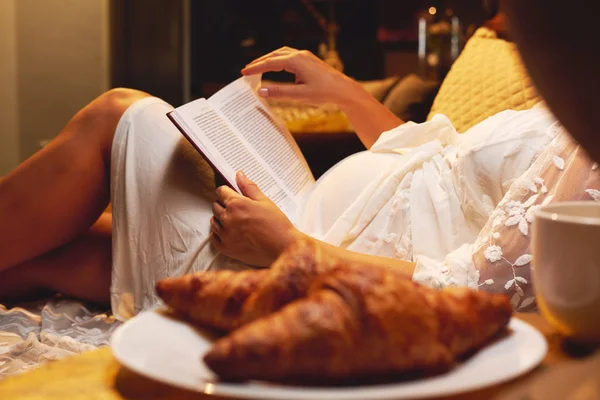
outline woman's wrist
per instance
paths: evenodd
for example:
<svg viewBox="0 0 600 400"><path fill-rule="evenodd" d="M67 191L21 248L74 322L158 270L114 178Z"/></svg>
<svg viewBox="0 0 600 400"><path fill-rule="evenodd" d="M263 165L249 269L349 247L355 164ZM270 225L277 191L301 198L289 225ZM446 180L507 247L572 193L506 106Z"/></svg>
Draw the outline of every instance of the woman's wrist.
<svg viewBox="0 0 600 400"><path fill-rule="evenodd" d="M305 234L300 231L296 228L295 227L291 227L287 234L285 235L285 239L283 243L283 245L281 249L280 254L286 249L294 243L299 240L306 238L309 236Z"/></svg>
<svg viewBox="0 0 600 400"><path fill-rule="evenodd" d="M296 228L292 226L287 231L283 232L280 237L282 239L277 243L279 244L272 249L272 254L273 262L290 246L297 241L303 239L310 237L303 233Z"/></svg>
<svg viewBox="0 0 600 400"><path fill-rule="evenodd" d="M345 82L340 86L339 97L336 102L339 108L346 114L352 114L356 112L363 112L363 108L366 101L370 100L371 95L366 91L360 83L344 75Z"/></svg>
<svg viewBox="0 0 600 400"><path fill-rule="evenodd" d="M347 90L343 90L344 100L340 100L338 104L340 108L347 116L356 133L368 150L377 140L382 133L400 125L404 122L368 92L358 82L354 81L348 85Z"/></svg>

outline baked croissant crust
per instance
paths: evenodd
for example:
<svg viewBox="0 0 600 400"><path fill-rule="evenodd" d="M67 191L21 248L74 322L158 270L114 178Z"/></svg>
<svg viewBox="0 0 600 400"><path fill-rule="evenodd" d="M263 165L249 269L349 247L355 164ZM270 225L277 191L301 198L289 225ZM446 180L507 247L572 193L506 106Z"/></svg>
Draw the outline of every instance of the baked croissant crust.
<svg viewBox="0 0 600 400"><path fill-rule="evenodd" d="M184 318L193 323L207 327L224 331L230 331L246 323L270 314L296 299L306 296L309 287L318 274L332 267L335 261L313 243L304 241L292 250L282 254L268 270L247 270L236 272L227 270L217 271L204 271L177 277L163 279L156 284L156 292L163 302Z"/></svg>
<svg viewBox="0 0 600 400"><path fill-rule="evenodd" d="M268 274L269 270L247 270L236 272L228 270L220 271L205 271L173 278L167 278L158 282L156 286L156 292L163 302L175 311L178 315L195 324L223 331L229 331L241 325L243 304Z"/></svg>
<svg viewBox="0 0 600 400"><path fill-rule="evenodd" d="M337 383L351 380L433 373L449 369L458 358L481 347L508 323L512 310L507 297L461 289L437 291L424 287L386 268L363 268L351 266L338 266L318 278L311 286L307 297L293 302L276 312L243 326L217 341L204 358L206 365L222 378L237 380L249 379L322 383Z"/></svg>
<svg viewBox="0 0 600 400"><path fill-rule="evenodd" d="M428 374L447 370L461 357L482 347L509 323L512 312L509 300L505 296L459 288L437 291L413 282L408 276L391 268L346 263L330 255L312 241L299 241L288 249L268 270L207 272L161 281L157 286L158 295L169 305L193 322L232 331L226 336L217 340L204 358L206 365L223 379L242 380L250 379L320 383L325 384L346 382L350 380Z"/></svg>

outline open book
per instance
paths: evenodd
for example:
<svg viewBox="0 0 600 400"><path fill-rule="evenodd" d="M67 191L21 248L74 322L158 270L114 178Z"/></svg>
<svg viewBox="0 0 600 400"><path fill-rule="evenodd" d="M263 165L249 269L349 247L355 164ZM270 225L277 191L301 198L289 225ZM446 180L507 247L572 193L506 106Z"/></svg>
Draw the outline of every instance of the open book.
<svg viewBox="0 0 600 400"><path fill-rule="evenodd" d="M255 75L250 77L243 77L231 83L208 99L198 99L179 107L167 114L170 119L191 143L224 178L227 184L239 192L235 178L236 172L240 170L251 180L292 220L301 197L314 184L314 179L306 161L291 134L270 110L266 102L255 93L262 76Z"/></svg>

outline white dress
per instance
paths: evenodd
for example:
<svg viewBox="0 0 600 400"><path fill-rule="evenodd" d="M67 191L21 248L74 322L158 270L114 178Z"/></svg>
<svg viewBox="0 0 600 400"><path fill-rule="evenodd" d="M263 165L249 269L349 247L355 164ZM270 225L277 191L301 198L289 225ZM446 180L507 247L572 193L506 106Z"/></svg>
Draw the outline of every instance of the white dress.
<svg viewBox="0 0 600 400"><path fill-rule="evenodd" d="M528 274L516 274L515 263L524 271L529 269L527 225L530 221L529 209L545 200L540 195L528 203L523 199L546 187L544 197L552 191L539 175L551 160L555 163L570 140L548 110L540 107L525 111L505 111L487 119L459 136L449 120L442 114L423 124L408 123L384 133L371 149L341 161L316 182L305 198L294 223L302 231L316 238L354 251L417 262L414 280L436 287L462 285L494 291L505 291L512 296L514 306L533 306ZM200 270L224 268L244 268L248 266L218 254L210 245L208 238L214 186L210 169L165 116L173 108L157 98L147 98L129 107L118 125L113 143L111 173L111 195L113 207L113 274L111 292L113 313L122 320L160 303L153 292L157 279ZM503 236L519 234L518 244L504 250L497 242L499 225L510 231ZM598 193L595 181L570 191L589 199ZM519 250L521 259L510 260L505 256ZM570 165L563 157L563 172ZM544 154L552 150L552 158Z"/></svg>

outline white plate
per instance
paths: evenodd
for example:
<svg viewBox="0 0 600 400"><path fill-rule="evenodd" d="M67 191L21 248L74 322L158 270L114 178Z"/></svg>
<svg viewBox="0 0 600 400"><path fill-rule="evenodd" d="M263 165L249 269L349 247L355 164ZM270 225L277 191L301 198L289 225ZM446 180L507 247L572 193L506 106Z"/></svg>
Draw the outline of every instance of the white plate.
<svg viewBox="0 0 600 400"><path fill-rule="evenodd" d="M202 357L211 346L211 341L188 324L150 310L139 315L118 328L112 338L112 349L115 356L123 365L144 376L179 387L207 394L253 399L317 399L321 400L378 398L385 399L422 398L454 394L478 389L509 380L529 371L541 362L547 351L547 344L543 336L534 328L522 321L513 318L510 323L511 333L480 351L460 365L443 375L406 382L347 387L313 387L278 385L254 381L247 383L228 383L218 382L215 376L202 362Z"/></svg>

